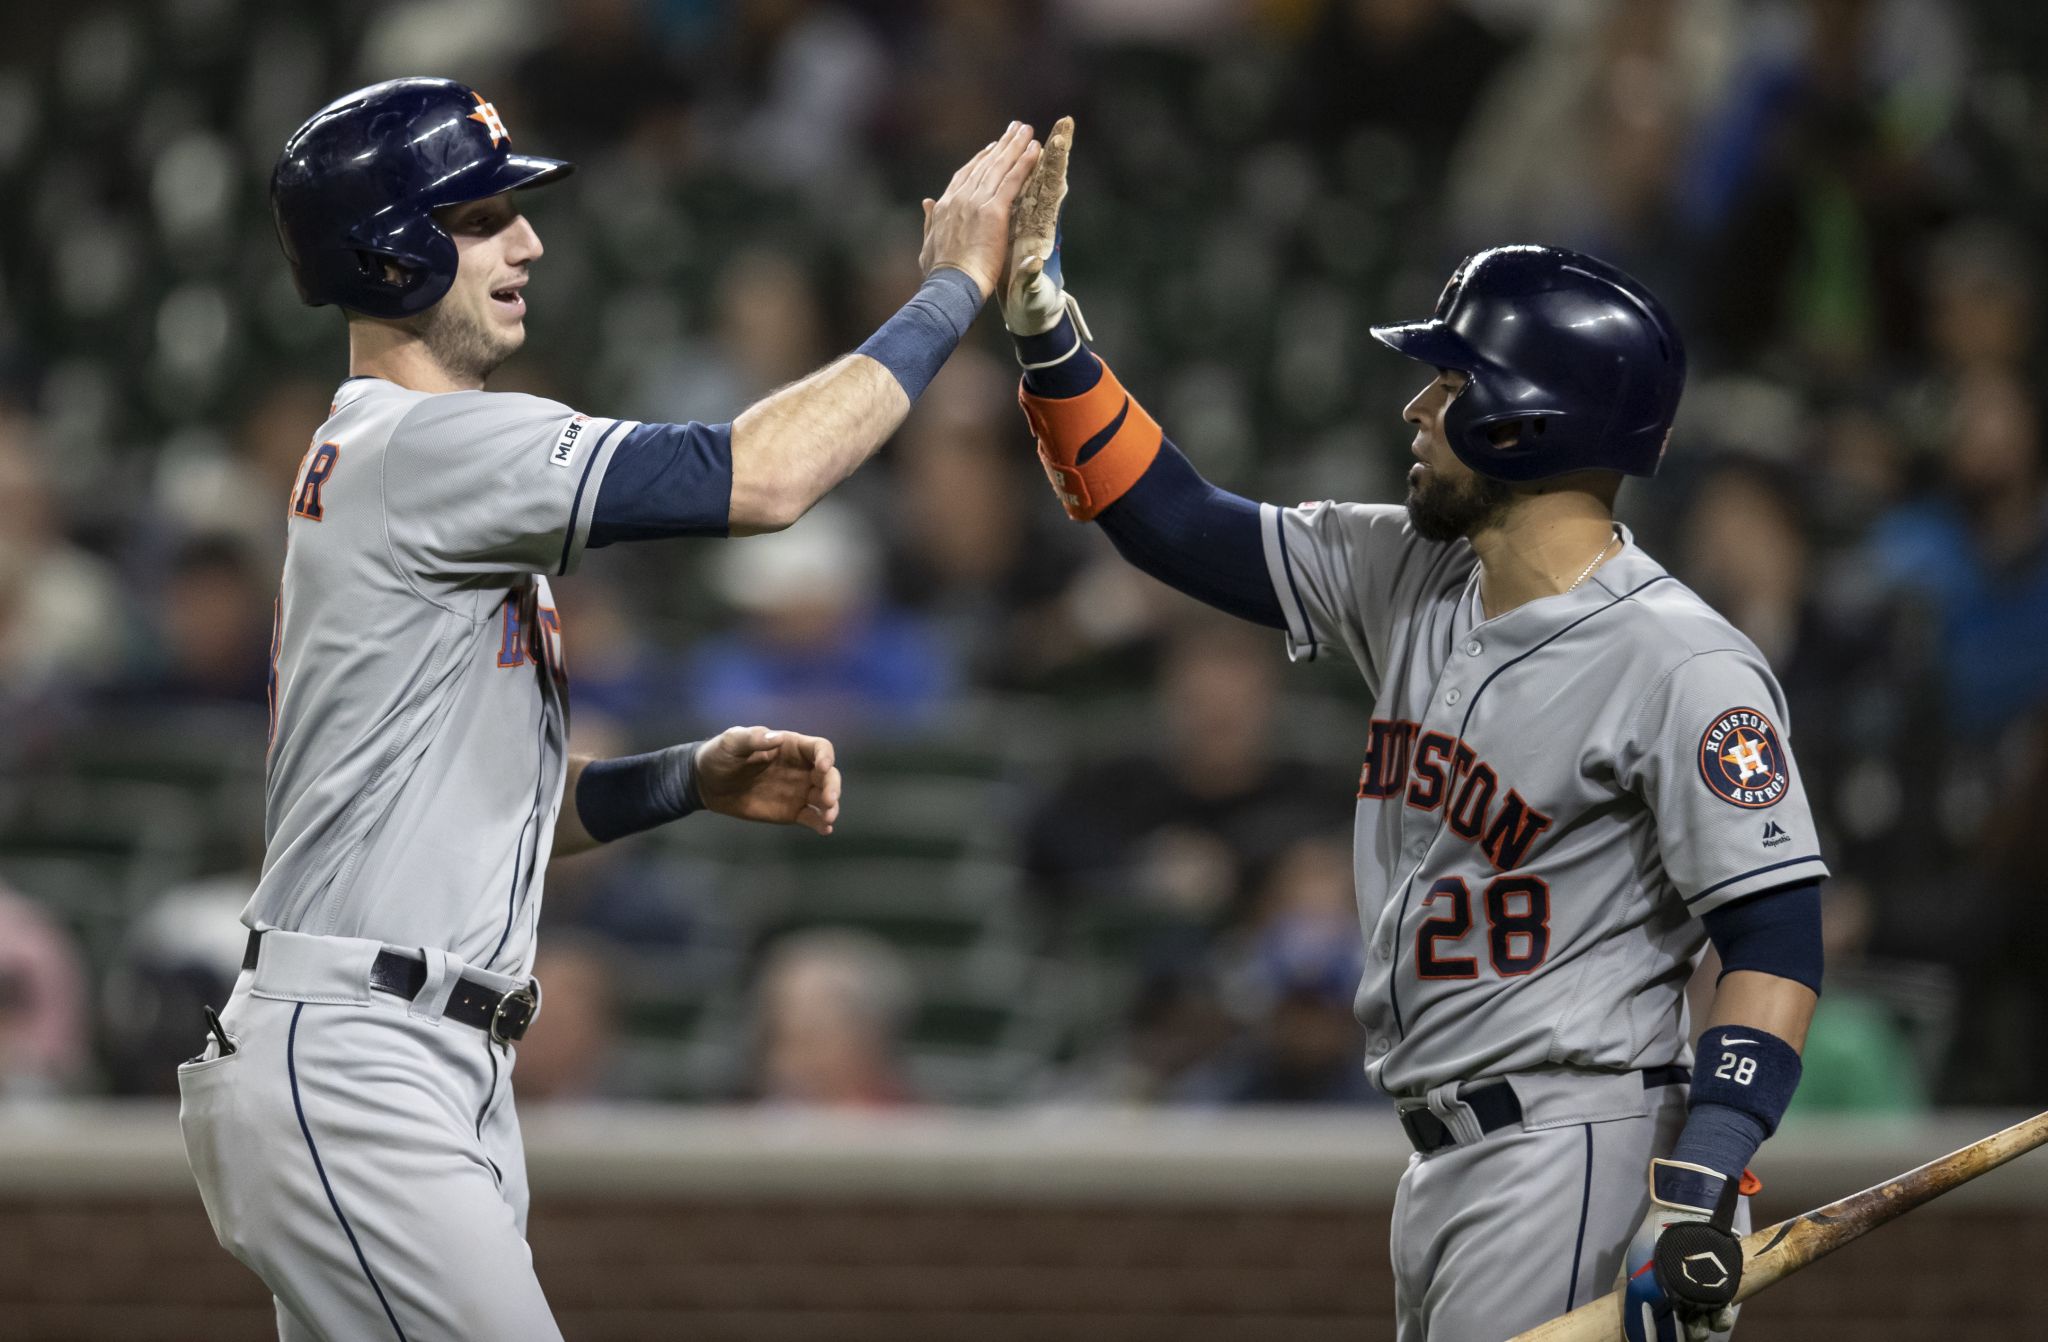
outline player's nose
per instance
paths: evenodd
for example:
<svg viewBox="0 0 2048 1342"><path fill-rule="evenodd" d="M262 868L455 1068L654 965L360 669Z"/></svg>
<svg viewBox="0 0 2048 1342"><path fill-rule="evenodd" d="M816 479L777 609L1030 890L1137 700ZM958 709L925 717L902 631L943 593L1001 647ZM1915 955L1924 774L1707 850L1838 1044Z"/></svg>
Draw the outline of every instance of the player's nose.
<svg viewBox="0 0 2048 1342"><path fill-rule="evenodd" d="M544 247L531 222L522 215L516 219L509 231L506 262L516 265L529 263L544 255Z"/></svg>
<svg viewBox="0 0 2048 1342"><path fill-rule="evenodd" d="M1432 412L1431 400L1436 388L1433 383L1420 390L1407 404L1402 411L1402 419L1420 429L1425 429Z"/></svg>

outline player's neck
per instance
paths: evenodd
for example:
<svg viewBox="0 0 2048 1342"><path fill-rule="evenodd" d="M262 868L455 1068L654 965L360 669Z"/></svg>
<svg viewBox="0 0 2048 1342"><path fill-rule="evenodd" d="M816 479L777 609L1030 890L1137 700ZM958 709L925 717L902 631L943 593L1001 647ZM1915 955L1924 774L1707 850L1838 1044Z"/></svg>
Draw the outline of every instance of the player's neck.
<svg viewBox="0 0 2048 1342"><path fill-rule="evenodd" d="M416 391L435 393L482 389L482 378L457 376L430 353L423 341L412 333L388 323L352 319L349 324L349 375L379 378Z"/></svg>
<svg viewBox="0 0 2048 1342"><path fill-rule="evenodd" d="M1591 573L1620 550L1611 510L1598 496L1577 489L1529 496L1519 500L1499 525L1473 535L1470 541L1480 560L1482 605L1487 618L1493 618L1533 600L1561 594L1590 579Z"/></svg>

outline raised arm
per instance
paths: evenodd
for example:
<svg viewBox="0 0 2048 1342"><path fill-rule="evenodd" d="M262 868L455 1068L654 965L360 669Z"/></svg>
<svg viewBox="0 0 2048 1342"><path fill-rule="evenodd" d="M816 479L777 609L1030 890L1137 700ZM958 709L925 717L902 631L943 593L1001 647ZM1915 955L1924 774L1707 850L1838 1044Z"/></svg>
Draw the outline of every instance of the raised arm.
<svg viewBox="0 0 2048 1342"><path fill-rule="evenodd" d="M1020 399L1049 478L1070 517L1097 522L1129 563L1169 585L1222 611L1275 628L1288 627L1270 575L1259 505L1207 483L1087 345L1085 322L1060 283L1057 228L1074 123L1065 117L1055 126L1019 200L1003 293L1003 313L1024 369Z"/></svg>
<svg viewBox="0 0 2048 1342"><path fill-rule="evenodd" d="M1010 209L1040 150L1029 125L1013 122L1005 133L959 169L938 201L924 200L925 232L920 261L928 278L916 296L855 352L772 394L742 413L733 424L730 523L734 535L786 528L871 456L899 427L912 405L957 345L1001 275L1007 249Z"/></svg>

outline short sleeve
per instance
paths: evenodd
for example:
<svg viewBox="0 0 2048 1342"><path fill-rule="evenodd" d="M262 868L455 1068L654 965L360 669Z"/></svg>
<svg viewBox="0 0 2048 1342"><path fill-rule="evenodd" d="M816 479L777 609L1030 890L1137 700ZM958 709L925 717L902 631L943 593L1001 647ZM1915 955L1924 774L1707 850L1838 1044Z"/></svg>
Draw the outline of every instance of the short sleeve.
<svg viewBox="0 0 2048 1342"><path fill-rule="evenodd" d="M1287 623L1288 653L1293 660L1313 660L1324 653L1349 650L1375 686L1384 668L1402 573L1415 559L1422 542L1412 533L1404 507L1325 502L1290 508L1261 505L1261 520L1268 568Z"/></svg>
<svg viewBox="0 0 2048 1342"><path fill-rule="evenodd" d="M1618 760L1622 781L1645 799L1654 814L1664 870L1691 912L1698 916L1747 896L1790 883L1820 880L1828 874L1798 767L1791 751L1782 692L1762 661L1746 650L1727 649L1695 654L1653 686L1633 713Z"/></svg>
<svg viewBox="0 0 2048 1342"><path fill-rule="evenodd" d="M392 549L400 565L434 579L507 571L559 574L571 571L583 550L610 455L634 423L579 414L564 404L523 394L461 392L428 397L408 413L394 431L385 458L385 507Z"/></svg>

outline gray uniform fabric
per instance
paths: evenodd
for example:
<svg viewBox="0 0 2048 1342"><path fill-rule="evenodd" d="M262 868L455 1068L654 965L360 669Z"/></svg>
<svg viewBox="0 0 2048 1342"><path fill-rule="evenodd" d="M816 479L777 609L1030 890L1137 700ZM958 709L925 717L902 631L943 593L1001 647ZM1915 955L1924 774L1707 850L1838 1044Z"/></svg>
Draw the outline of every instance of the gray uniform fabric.
<svg viewBox="0 0 2048 1342"><path fill-rule="evenodd" d="M242 921L266 932L256 970L243 972L221 1016L238 1047L224 1055L216 1043L179 1072L185 1145L217 1236L272 1289L283 1339L558 1339L524 1242L526 1175L509 1086L514 1050L440 1014L461 975L504 993L527 982L547 858L566 779L566 669L547 575L567 572L581 555L610 454L632 424L583 416L544 398L477 392L424 394L371 378L343 383L295 481L274 641L264 874ZM370 989L370 963L387 948L425 961L428 987L412 1002Z"/></svg>
<svg viewBox="0 0 2048 1342"><path fill-rule="evenodd" d="M610 452L634 424L579 416L564 405L531 396L480 392L421 394L375 378L346 381L301 470L293 498L275 644L264 876L243 918L248 925L442 948L480 967L521 974L530 963L542 876L566 773L566 702L558 620L544 574L567 573L579 559ZM327 469L309 496L309 476Z"/></svg>
<svg viewBox="0 0 2048 1342"><path fill-rule="evenodd" d="M1691 1062L1683 988L1706 938L1698 915L1748 895L1827 874L1793 757L1782 693L1756 647L1619 531L1623 547L1575 590L1484 619L1472 548L1417 538L1402 507L1325 503L1261 510L1269 571L1287 619L1290 657L1349 656L1373 695L1355 816L1355 881L1366 962L1354 1006L1367 1035L1367 1075L1399 1103L1437 1109L1462 1144L1416 1162L1403 1182L1393 1247L1404 1342L1509 1336L1604 1291L1647 1204L1646 1164L1677 1136L1659 1091L1641 1091L1641 1069ZM1500 1077L1547 1086L1543 1127L1578 1135L1536 1137L1537 1122L1482 1138L1455 1098L1463 1085ZM1524 1267L1553 1284L1534 1296L1518 1285Z"/></svg>
<svg viewBox="0 0 2048 1342"><path fill-rule="evenodd" d="M257 970L243 975L221 1016L236 1050L224 1055L216 1042L179 1070L182 1132L210 1221L220 1243L261 1277L275 1297L281 1342L357 1340L559 1342L524 1239L528 1199L523 1149L511 1093L511 1057L477 1029L440 1019L450 990L462 973L508 991L524 980L482 974L437 951L428 951L428 985L413 1003L370 989L369 970L382 942L272 932Z"/></svg>

